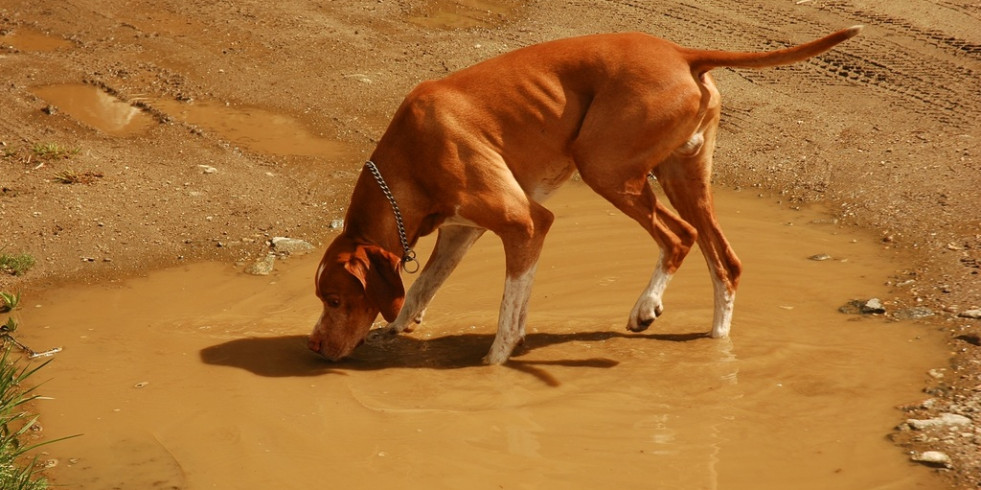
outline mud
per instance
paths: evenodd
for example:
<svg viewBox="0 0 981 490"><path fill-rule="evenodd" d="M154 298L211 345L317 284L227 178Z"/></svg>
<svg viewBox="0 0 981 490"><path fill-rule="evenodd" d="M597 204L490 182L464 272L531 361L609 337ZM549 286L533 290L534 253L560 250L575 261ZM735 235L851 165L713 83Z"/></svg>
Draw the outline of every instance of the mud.
<svg viewBox="0 0 981 490"><path fill-rule="evenodd" d="M38 30L24 27L16 29L5 33L0 30L0 45L5 45L17 50L29 52L46 52L55 51L61 49L68 49L71 45L70 41L55 36L47 34Z"/></svg>
<svg viewBox="0 0 981 490"><path fill-rule="evenodd" d="M141 110L116 98L95 86L83 84L62 84L39 87L33 90L35 94L49 102L48 112L63 111L75 119L110 135L125 137L145 133L158 122Z"/></svg>
<svg viewBox="0 0 981 490"><path fill-rule="evenodd" d="M317 134L297 120L289 116L255 107L235 107L222 103L202 101L183 102L167 99L157 99L149 102L168 115L207 131L217 133L222 139L258 152L275 155L317 156L331 158L338 158L351 154L350 146L321 134Z"/></svg>
<svg viewBox="0 0 981 490"><path fill-rule="evenodd" d="M277 478L296 488L351 481L394 482L399 475L457 488L462 478L511 486L578 484L689 477L736 488L768 477L785 487L848 485L858 488L975 488L981 479L981 439L977 426L981 376L980 321L957 316L981 305L981 216L978 209L981 10L968 0L757 2L517 2L492 0L226 3L7 0L0 10L0 252L32 254L38 264L25 276L0 275L0 291L21 291L26 302L44 305L24 312L21 330L38 350L63 344L70 348L57 363L55 418L40 435L88 433L58 451L52 478L98 489L128 478L135 486L264 487ZM564 256L538 283L527 353L506 368L493 372L472 366L490 343L501 271L489 255L485 281L448 287L425 329L390 346L365 346L350 364L327 365L298 353L313 317L309 265L288 261L273 280L242 279L229 264L266 254L271 236L295 236L325 246L330 222L343 216L355 175L402 98L414 85L514 48L560 37L599 32L644 31L693 47L750 50L782 47L855 24L866 24L862 35L807 63L768 71L716 70L724 106L714 176L717 189L738 188L780 199L777 209L822 202L840 223L870 232L858 240L893 257L859 279L784 280L855 266L855 257L822 247L802 254L828 253L849 261L775 261L786 269L761 275L782 289L752 298L751 277L765 267L753 260L738 300L731 353L740 369L736 385L705 382L729 374L717 345L695 336L710 309L704 290L689 297L681 277L668 290L668 313L649 337L621 338L622 322L652 265L646 260L621 273L608 272L609 262L626 263L628 250L598 260L579 234L547 248ZM140 106L158 122L139 134L119 137L37 95L38 88L86 83L128 106ZM883 293L889 311L915 305L935 313L920 329L832 315L817 326L799 312L833 308L850 297ZM880 442L903 417L927 418L953 412L973 419L972 433L899 433L900 450ZM908 452L943 451L951 457L951 469L908 468ZM743 258L770 261L776 246L747 237L735 243ZM237 130L257 127L269 134L279 116L291 120L277 144ZM56 182L68 170L103 177L71 186ZM948 344L928 346L914 337L937 329L948 334ZM896 351L907 356L906 365L882 371L878 360ZM781 386L759 384L799 371L814 377ZM692 256L682 275L702 282L701 259ZM668 448L649 446L675 428L684 436ZM50 144L70 151L45 160L33 149ZM482 400L487 407L471 426L463 410ZM649 458L665 450L689 455L671 461ZM372 385L404 398L380 396L361 396ZM162 268L175 268L143 280L124 280ZM104 402L79 392L83 387L104 394ZM913 407L908 415L892 411L897 402ZM782 415L748 400L778 404ZM738 240L739 219L725 225ZM871 368L840 367L872 359ZM697 427L689 413L714 422ZM433 442L414 431L433 430ZM856 467L852 457L881 473ZM335 153L333 142L351 151Z"/></svg>
<svg viewBox="0 0 981 490"><path fill-rule="evenodd" d="M631 334L624 329L627 314L656 260L656 250L644 231L576 182L548 201L558 218L547 242L533 296L527 341L504 368L478 364L494 335L504 258L494 236L483 237L436 298L426 322L414 333L384 343L362 345L350 360L332 364L305 350L305 337L320 311L310 285L318 254L282 261L273 277L252 277L226 264L207 263L152 273L146 277L99 285L48 290L24 311L25 341L38 346L61 345L65 349L45 371L45 431L50 437L83 433L46 450L59 465L53 482L72 488L307 488L311 487L496 488L930 488L932 475L904 461L882 435L900 416L893 407L919 391L917 374L941 360L941 338L917 325L841 315L835 307L856 296L883 294L883 271L893 267L869 236L847 234L816 211L786 211L747 193L723 193L719 200L721 220L747 267L731 341L704 337L712 317L711 285L700 257L694 254L668 290L667 312L647 334ZM820 262L807 259L819 252L833 257ZM419 247L424 256L433 242L427 238Z"/></svg>

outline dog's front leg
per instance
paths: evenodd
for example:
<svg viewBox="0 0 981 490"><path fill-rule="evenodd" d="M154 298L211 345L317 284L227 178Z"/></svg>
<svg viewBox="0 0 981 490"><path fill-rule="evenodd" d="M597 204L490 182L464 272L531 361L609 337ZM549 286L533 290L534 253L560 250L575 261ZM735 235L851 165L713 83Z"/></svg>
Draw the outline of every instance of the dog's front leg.
<svg viewBox="0 0 981 490"><path fill-rule="evenodd" d="M483 360L485 364L499 365L507 361L515 347L524 340L528 305L532 285L535 273L535 266L517 277L508 276L505 282L504 292L500 311L497 335L488 353Z"/></svg>
<svg viewBox="0 0 981 490"><path fill-rule="evenodd" d="M529 202L527 221L519 224L507 232L498 231L504 244L507 273L498 324L498 331L489 352L483 359L486 364L498 365L506 362L517 345L523 341L525 336L528 305L537 264L546 234L554 219L552 213L535 202Z"/></svg>
<svg viewBox="0 0 981 490"><path fill-rule="evenodd" d="M415 325L422 322L426 309L439 288L456 267L476 240L484 233L485 229L467 226L448 225L439 229L437 241L432 253L420 275L407 292L405 301L396 319L383 328L373 330L369 336L370 341L398 334L404 331L411 331Z"/></svg>

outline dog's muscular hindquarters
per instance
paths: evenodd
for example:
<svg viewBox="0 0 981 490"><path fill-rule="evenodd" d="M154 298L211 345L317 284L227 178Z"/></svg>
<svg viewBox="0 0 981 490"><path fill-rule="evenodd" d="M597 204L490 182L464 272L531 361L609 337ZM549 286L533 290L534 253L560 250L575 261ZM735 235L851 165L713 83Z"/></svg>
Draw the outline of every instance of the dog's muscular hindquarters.
<svg viewBox="0 0 981 490"><path fill-rule="evenodd" d="M328 248L316 274L316 291L325 306L310 338L310 348L330 359L343 358L364 340L379 311L389 323L380 333L398 333L421 321L428 302L477 238L488 229L501 238L506 256L506 277L497 335L484 361L494 364L504 363L525 333L527 306L539 253L554 216L540 203L576 171L591 188L644 227L660 247L660 256L650 282L630 312L627 329L644 331L663 311L661 298L671 278L697 239L713 278L715 309L711 335L724 338L729 332L741 265L715 219L710 186L712 155L720 114L720 96L708 71L718 66L761 68L800 61L819 54L860 32L857 26L799 46L763 53L738 53L688 49L648 35L636 33L597 35L548 42L504 54L438 80L422 83L407 96L371 156L404 218L405 237L411 246L419 237L439 229L435 250L418 279L406 295L399 275L404 250L391 204L373 175L364 171L357 181L343 231ZM652 171L678 214L674 214L655 198L646 178Z"/></svg>

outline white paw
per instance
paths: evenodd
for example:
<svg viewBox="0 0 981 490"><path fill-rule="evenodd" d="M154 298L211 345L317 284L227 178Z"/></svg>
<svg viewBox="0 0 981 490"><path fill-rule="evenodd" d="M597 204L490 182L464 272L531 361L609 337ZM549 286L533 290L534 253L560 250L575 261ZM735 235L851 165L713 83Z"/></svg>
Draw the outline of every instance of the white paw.
<svg viewBox="0 0 981 490"><path fill-rule="evenodd" d="M657 318L663 314L664 308L660 300L651 299L635 306L628 322L627 329L634 332L641 332L649 328Z"/></svg>

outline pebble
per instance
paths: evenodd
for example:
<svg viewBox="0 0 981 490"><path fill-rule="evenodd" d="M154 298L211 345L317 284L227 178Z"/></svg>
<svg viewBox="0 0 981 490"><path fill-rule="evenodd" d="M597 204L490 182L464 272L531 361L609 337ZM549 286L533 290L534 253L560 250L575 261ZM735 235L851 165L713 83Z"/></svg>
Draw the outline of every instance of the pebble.
<svg viewBox="0 0 981 490"><path fill-rule="evenodd" d="M273 271L276 258L275 254L269 253L264 257L259 259L255 262L246 267L244 272L248 274L263 276L270 275Z"/></svg>
<svg viewBox="0 0 981 490"><path fill-rule="evenodd" d="M198 168L205 174L214 174L218 172L218 169L212 166L206 165L197 165Z"/></svg>
<svg viewBox="0 0 981 490"><path fill-rule="evenodd" d="M870 298L862 307L862 313L869 314L882 314L886 311L880 300L877 298Z"/></svg>
<svg viewBox="0 0 981 490"><path fill-rule="evenodd" d="M833 257L828 254L824 253L820 253L822 254L816 254L809 257L808 256L809 260L816 261L824 261L829 260Z"/></svg>
<svg viewBox="0 0 981 490"><path fill-rule="evenodd" d="M344 220L342 219L335 219L330 222L329 227L331 229L339 229L343 228L344 224Z"/></svg>
<svg viewBox="0 0 981 490"><path fill-rule="evenodd" d="M911 458L913 461L932 466L943 467L947 468L951 467L951 458L946 454L939 451L926 451L922 453L914 453Z"/></svg>
<svg viewBox="0 0 981 490"><path fill-rule="evenodd" d="M852 300L839 308L839 312L847 314L883 314L886 312L885 308L882 304L880 299L876 298L872 298L868 300Z"/></svg>
<svg viewBox="0 0 981 490"><path fill-rule="evenodd" d="M972 420L966 416L950 413L942 413L937 417L929 419L908 419L906 422L909 427L916 430L923 430L940 427L963 426L972 425Z"/></svg>
<svg viewBox="0 0 981 490"><path fill-rule="evenodd" d="M305 241L298 239L283 237L273 237L271 240L271 244L273 249L276 253L301 254L309 252L315 249L313 245Z"/></svg>
<svg viewBox="0 0 981 490"><path fill-rule="evenodd" d="M919 306L900 310L893 313L893 317L900 320L912 320L926 318L934 316L936 312L926 307Z"/></svg>
<svg viewBox="0 0 981 490"><path fill-rule="evenodd" d="M981 319L981 309L973 309L969 310L963 311L958 314L959 317L975 319Z"/></svg>

